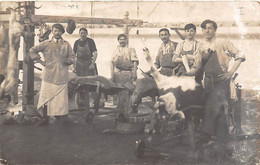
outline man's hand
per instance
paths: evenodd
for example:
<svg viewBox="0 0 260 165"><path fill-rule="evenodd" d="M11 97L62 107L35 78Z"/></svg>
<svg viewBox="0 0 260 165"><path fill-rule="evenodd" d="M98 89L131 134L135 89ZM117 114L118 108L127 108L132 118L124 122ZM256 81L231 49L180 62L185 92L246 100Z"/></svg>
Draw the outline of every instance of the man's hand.
<svg viewBox="0 0 260 165"><path fill-rule="evenodd" d="M222 80L227 80L232 79L230 78L234 75L233 74L232 72L229 72L225 73L218 75L218 79L219 78Z"/></svg>
<svg viewBox="0 0 260 165"><path fill-rule="evenodd" d="M95 63L93 61L89 66L90 71L91 70L94 70L95 68Z"/></svg>

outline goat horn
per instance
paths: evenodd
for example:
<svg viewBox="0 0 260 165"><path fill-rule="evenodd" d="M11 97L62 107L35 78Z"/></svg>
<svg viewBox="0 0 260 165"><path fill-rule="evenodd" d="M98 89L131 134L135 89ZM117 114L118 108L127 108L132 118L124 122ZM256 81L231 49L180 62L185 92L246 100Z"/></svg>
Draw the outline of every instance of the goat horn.
<svg viewBox="0 0 260 165"><path fill-rule="evenodd" d="M25 5L21 6L19 6L13 10L16 10L22 8L32 8L39 9L43 6L42 5L38 7L30 5Z"/></svg>

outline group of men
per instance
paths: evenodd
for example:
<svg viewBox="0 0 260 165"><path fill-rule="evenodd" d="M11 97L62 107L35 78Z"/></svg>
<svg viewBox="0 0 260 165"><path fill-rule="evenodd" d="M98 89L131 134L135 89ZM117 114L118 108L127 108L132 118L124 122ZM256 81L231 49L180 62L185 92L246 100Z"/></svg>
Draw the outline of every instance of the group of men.
<svg viewBox="0 0 260 165"><path fill-rule="evenodd" d="M160 47L154 63L160 73L166 76L194 76L197 83L201 84L203 78L204 82L204 88L208 97L214 88L220 84L224 89L229 89L229 83L231 78L242 62L245 61L245 57L230 41L223 39L216 38L217 25L215 21L209 20L204 20L201 25L202 31L205 41L201 42L195 40L196 28L195 24L188 24L184 27L185 33L185 40L177 44L177 43L170 40L170 33L168 29L164 28L159 31L159 36L163 42ZM54 24L52 28L53 39L43 42L38 45L31 48L30 53L31 59L42 64L45 68L40 93L39 103L37 108L44 119L40 123L48 123L48 116L55 116L59 119L66 121L68 113L68 88L67 84L69 79L68 74L68 66L74 64L75 69L77 76L85 76L94 75L95 62L97 58L97 50L94 41L87 37L87 29L83 28L79 29L80 39L76 41L73 50L69 43L62 38L64 31L62 24ZM117 38L119 44L114 52L111 62L111 74L112 80L116 83L123 84L135 81L137 78L137 68L139 63L135 49L128 45L128 39L126 35L120 34ZM206 112L203 119L204 125L202 131L209 136L214 134L214 127L215 121L221 111L213 108L212 112ZM124 109L125 112L131 107L123 103L129 102L130 94L126 91L119 94L119 108ZM233 57L235 62L229 71L229 62ZM42 61L39 52L42 52L44 56L44 61Z"/></svg>
<svg viewBox="0 0 260 165"><path fill-rule="evenodd" d="M38 125L44 125L48 124L49 116L55 116L57 120L60 120L65 123L70 122L68 118L69 107L68 98L69 65L73 65L75 69L73 69L77 76L93 76L98 73L96 73L95 62L97 58L97 51L96 46L94 40L87 37L88 33L87 28L81 28L79 31L80 39L76 40L72 49L69 43L62 38L62 34L65 32L64 27L60 24L54 24L52 27L52 32L53 36L51 40L45 41L36 46L32 47L30 50L30 58L36 62L41 63L45 68L43 73L39 99L37 109L42 118ZM44 55L44 61L41 59L40 52ZM93 98L97 97L97 94L92 94Z"/></svg>

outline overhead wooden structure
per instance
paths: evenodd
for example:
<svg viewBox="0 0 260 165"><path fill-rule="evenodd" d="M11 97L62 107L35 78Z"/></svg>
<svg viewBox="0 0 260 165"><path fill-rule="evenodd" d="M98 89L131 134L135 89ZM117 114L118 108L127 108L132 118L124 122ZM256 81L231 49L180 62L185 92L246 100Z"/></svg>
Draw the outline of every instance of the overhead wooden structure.
<svg viewBox="0 0 260 165"><path fill-rule="evenodd" d="M82 17L57 16L45 15L35 15L35 10L33 7L35 6L35 2L31 1L24 2L18 2L18 6L24 6L20 11L16 18L18 22L24 23L28 33L34 34L34 33L35 27L39 26L43 23L67 23L69 19L73 19L76 23L78 27L82 25L89 28L108 28L121 27L126 35L128 35L130 28L134 27L143 28L169 28L173 30L178 34L181 39L183 39L182 35L180 34L178 30L183 30L183 27L189 22L168 22L164 23L156 22L150 23L142 20L136 19L129 19L129 14L127 11L122 19L114 18L104 18ZM34 96L34 89L33 85L34 81L34 65L32 61L29 61L29 63L23 65L23 105L33 105ZM24 41L24 57L28 56L29 49L34 45L34 35L25 36ZM7 27L10 15L10 10L6 8L6 11L0 11L0 22L3 22ZM238 27L237 23L233 21L222 21L217 23L219 27ZM249 27L260 27L260 21L246 21L239 23L244 25L242 26ZM200 22L193 22L196 26L200 26Z"/></svg>
<svg viewBox="0 0 260 165"><path fill-rule="evenodd" d="M24 30L25 34L24 37L23 50L24 60L29 54L29 50L34 44L34 36L35 26L39 26L43 23L67 23L69 19L73 19L77 24L100 24L113 25L124 28L124 32L127 36L129 31L128 27L140 26L144 22L141 20L134 20L128 18L129 14L127 13L125 14L123 19L107 18L100 18L78 17L73 17L41 15L35 15L35 2L31 1L24 2L18 2L18 6L23 7L19 11L17 15L16 20L25 26ZM23 62L23 109L26 110L27 105L34 105L34 63L30 59L27 63ZM6 9L6 11L0 11L0 22L4 23L7 28L9 20L10 14L10 10Z"/></svg>

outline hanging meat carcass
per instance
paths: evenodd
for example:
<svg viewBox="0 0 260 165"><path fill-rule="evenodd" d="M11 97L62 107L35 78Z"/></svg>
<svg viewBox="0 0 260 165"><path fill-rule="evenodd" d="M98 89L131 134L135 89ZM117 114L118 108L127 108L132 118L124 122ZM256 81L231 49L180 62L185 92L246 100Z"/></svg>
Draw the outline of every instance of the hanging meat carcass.
<svg viewBox="0 0 260 165"><path fill-rule="evenodd" d="M9 35L8 33L9 39L9 55L7 59L6 77L5 78L0 87L0 95L1 99L7 93L11 95L12 96L17 97L17 92L18 84L19 76L18 78L19 73L18 56L18 50L20 46L20 38L22 34L23 30L23 25L19 22L17 21L15 15L16 17L15 10L11 9L9 24ZM12 99L14 103L18 101L17 98L12 98Z"/></svg>
<svg viewBox="0 0 260 165"><path fill-rule="evenodd" d="M0 84L2 83L5 77L6 73L7 62L8 56L8 29L2 24L0 27Z"/></svg>

